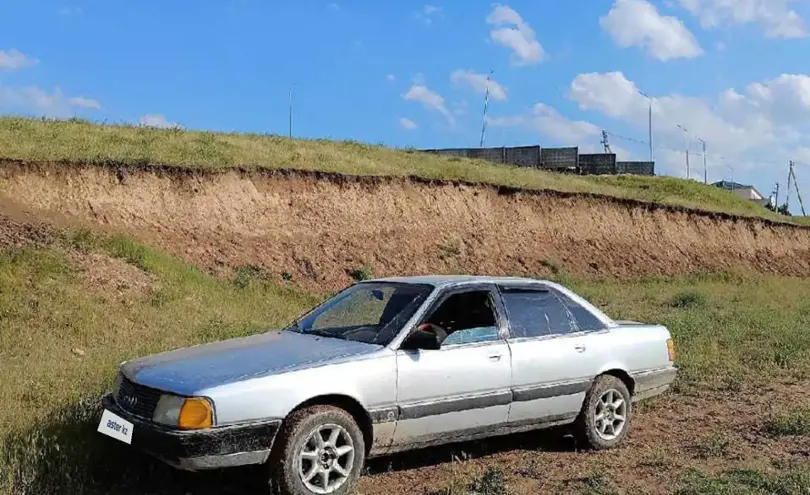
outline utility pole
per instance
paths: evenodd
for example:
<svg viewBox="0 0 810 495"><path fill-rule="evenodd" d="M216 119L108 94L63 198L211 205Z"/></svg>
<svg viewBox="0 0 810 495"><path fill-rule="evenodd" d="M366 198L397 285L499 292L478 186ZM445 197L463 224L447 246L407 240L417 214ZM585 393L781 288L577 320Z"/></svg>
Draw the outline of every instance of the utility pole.
<svg viewBox="0 0 810 495"><path fill-rule="evenodd" d="M708 184L707 177L707 151L706 142L702 139L698 137L697 139L702 143L703 151L703 155L704 177L704 184Z"/></svg>
<svg viewBox="0 0 810 495"><path fill-rule="evenodd" d="M789 174L793 179L793 183L795 188L802 213L802 216L806 216L806 214L798 185L798 182L795 175L794 162L790 160L790 170Z"/></svg>
<svg viewBox="0 0 810 495"><path fill-rule="evenodd" d="M650 162L654 162L653 143L652 120L652 106L653 100L650 96L643 92L637 91L643 96L648 99L649 106L648 109L649 110L648 117L649 145Z"/></svg>
<svg viewBox="0 0 810 495"><path fill-rule="evenodd" d="M791 160L789 163L789 170L787 186L786 193L786 201L784 206L785 206L786 211L789 211L789 202L791 186L791 182L793 177L793 163Z"/></svg>
<svg viewBox="0 0 810 495"><path fill-rule="evenodd" d="M292 139L292 130L293 108L293 88L292 85L289 89L289 129L288 127L289 138Z"/></svg>
<svg viewBox="0 0 810 495"><path fill-rule="evenodd" d="M491 75L495 72L491 69L490 72L487 76L486 86L485 101L484 106L482 126L480 142L480 147L483 148L484 144L487 119L488 103L489 99L490 87Z"/></svg>
<svg viewBox="0 0 810 495"><path fill-rule="evenodd" d="M778 181L775 185L775 192L774 203L774 207L778 209L779 203L778 201L779 197L779 185Z"/></svg>
<svg viewBox="0 0 810 495"><path fill-rule="evenodd" d="M608 137L608 133L606 130L602 130L602 137L601 144L603 145L604 153L607 154L611 154L612 152L609 144Z"/></svg>
<svg viewBox="0 0 810 495"><path fill-rule="evenodd" d="M689 154L688 131L683 125L677 124L677 126L684 131L685 141L685 145L686 167L686 176L688 180L690 177L690 171Z"/></svg>

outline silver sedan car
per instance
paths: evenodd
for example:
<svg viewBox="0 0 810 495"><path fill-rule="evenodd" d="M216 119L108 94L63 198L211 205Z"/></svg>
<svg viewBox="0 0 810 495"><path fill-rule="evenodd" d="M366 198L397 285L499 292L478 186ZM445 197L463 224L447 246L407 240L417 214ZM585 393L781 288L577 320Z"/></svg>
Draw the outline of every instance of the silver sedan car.
<svg viewBox="0 0 810 495"><path fill-rule="evenodd" d="M660 325L613 320L565 287L547 281L518 278L455 276L424 276L372 280L355 283L296 320L284 330L181 349L122 363L113 392L103 399L105 410L98 431L149 453L180 469L198 470L250 464L265 464L272 491L297 495L351 493L366 459L412 449L568 424L581 443L595 449L613 448L628 435L634 402L666 391L677 375L670 331Z"/></svg>

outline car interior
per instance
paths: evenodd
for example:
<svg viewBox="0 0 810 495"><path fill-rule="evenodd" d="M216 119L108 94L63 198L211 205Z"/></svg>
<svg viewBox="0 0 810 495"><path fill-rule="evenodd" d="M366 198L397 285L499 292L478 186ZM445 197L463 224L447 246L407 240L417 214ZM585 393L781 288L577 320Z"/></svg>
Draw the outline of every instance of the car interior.
<svg viewBox="0 0 810 495"><path fill-rule="evenodd" d="M489 341L498 339L498 329L490 293L486 291L470 291L451 295L434 310L419 326L420 330L436 332L443 346Z"/></svg>

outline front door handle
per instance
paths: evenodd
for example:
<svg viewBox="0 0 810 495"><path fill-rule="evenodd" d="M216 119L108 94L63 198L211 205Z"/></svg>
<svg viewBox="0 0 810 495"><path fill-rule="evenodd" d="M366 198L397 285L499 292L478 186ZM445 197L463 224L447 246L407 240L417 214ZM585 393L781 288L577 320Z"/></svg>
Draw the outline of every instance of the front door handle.
<svg viewBox="0 0 810 495"><path fill-rule="evenodd" d="M586 347L583 345L577 345L573 348L579 353L583 353L582 352L586 351Z"/></svg>
<svg viewBox="0 0 810 495"><path fill-rule="evenodd" d="M492 354L488 356L491 361L500 361L502 357L502 355L500 354Z"/></svg>

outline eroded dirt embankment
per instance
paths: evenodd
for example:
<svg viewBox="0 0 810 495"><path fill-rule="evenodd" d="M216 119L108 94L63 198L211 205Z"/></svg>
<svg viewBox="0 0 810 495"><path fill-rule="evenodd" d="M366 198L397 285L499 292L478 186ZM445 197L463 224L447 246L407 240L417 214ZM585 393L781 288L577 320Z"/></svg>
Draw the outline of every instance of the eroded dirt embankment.
<svg viewBox="0 0 810 495"><path fill-rule="evenodd" d="M162 168L133 168L0 162L0 198L42 215L80 225L94 225L126 233L170 251L202 267L222 272L244 264L256 264L280 279L286 272L306 287L326 289L340 287L349 281L349 272L366 267L375 275L426 273L430 272L543 275L557 268L573 274L625 276L666 275L745 268L790 275L810 275L810 229L771 222L696 212L586 195L520 191L475 184L443 183L387 178L361 178L294 172L196 171Z"/></svg>

